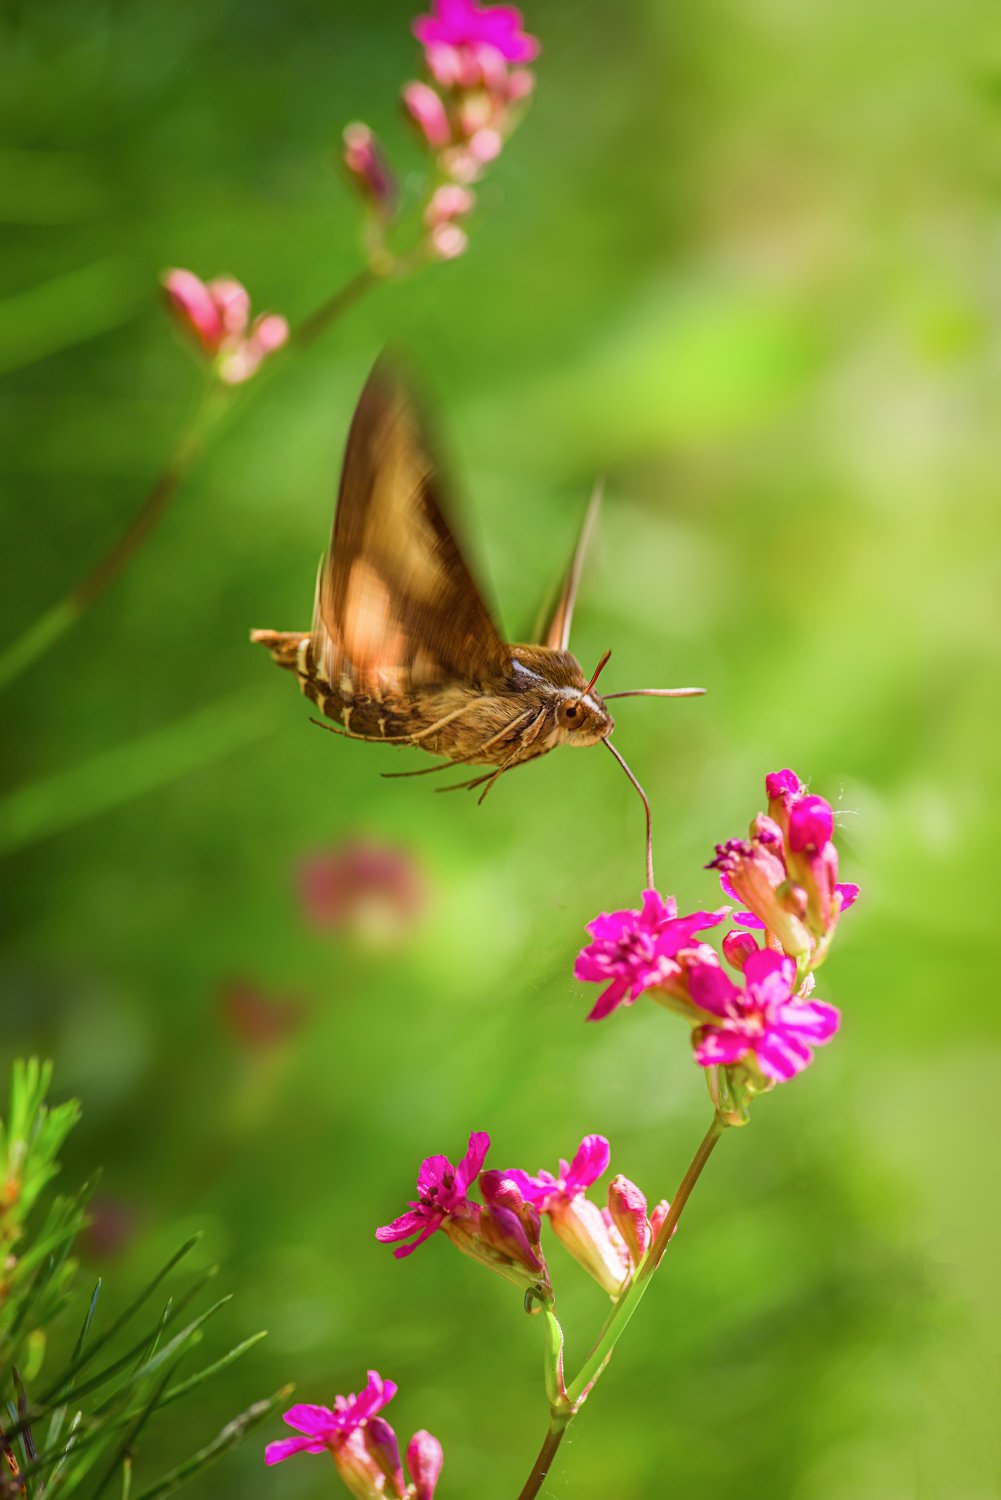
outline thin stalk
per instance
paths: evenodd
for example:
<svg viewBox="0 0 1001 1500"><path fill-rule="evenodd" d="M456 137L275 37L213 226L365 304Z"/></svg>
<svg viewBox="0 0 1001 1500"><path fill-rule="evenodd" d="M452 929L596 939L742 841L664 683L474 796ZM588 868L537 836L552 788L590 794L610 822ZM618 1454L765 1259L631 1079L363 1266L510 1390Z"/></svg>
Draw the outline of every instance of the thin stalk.
<svg viewBox="0 0 1001 1500"><path fill-rule="evenodd" d="M289 342L291 347L307 348L369 290L385 278L384 274L369 266L360 272L310 314L292 331Z"/></svg>
<svg viewBox="0 0 1001 1500"><path fill-rule="evenodd" d="M541 1488L565 1434L609 1360L619 1338L638 1307L662 1258L687 1201L726 1125L718 1116L714 1115L713 1121L687 1169L656 1237L628 1289L613 1309L584 1365L567 1390L569 1415L561 1420L554 1419L517 1500L534 1500Z"/></svg>

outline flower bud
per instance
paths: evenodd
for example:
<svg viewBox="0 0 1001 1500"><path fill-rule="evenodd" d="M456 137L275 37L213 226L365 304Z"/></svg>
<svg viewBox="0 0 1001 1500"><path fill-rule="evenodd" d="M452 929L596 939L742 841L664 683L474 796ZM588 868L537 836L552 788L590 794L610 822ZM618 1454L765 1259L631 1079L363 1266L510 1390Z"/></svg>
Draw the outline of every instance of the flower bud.
<svg viewBox="0 0 1001 1500"><path fill-rule="evenodd" d="M656 1238L670 1210L670 1203L666 1200L661 1200L650 1213L650 1226L652 1238Z"/></svg>
<svg viewBox="0 0 1001 1500"><path fill-rule="evenodd" d="M431 229L468 214L475 205L475 194L468 188L455 184L444 184L435 191L425 212L425 222Z"/></svg>
<svg viewBox="0 0 1001 1500"><path fill-rule="evenodd" d="M414 1487L414 1500L433 1500L434 1491L443 1466L443 1452L440 1442L426 1430L419 1430L412 1437L406 1451L406 1462Z"/></svg>
<svg viewBox="0 0 1001 1500"><path fill-rule="evenodd" d="M469 1204L466 1215L447 1218L441 1226L447 1236L462 1252L488 1266L523 1289L550 1291L549 1273L541 1248L539 1212L525 1201L515 1184L499 1172L491 1170L480 1174L479 1185L485 1206Z"/></svg>
<svg viewBox="0 0 1001 1500"><path fill-rule="evenodd" d="M730 930L722 940L722 949L724 956L733 968L742 971L749 956L759 948L756 940L750 932L736 930Z"/></svg>
<svg viewBox="0 0 1001 1500"><path fill-rule="evenodd" d="M437 151L449 145L452 138L452 131L445 106L439 94L427 84L415 81L405 86L402 92L402 98L405 108L431 148Z"/></svg>
<svg viewBox="0 0 1001 1500"><path fill-rule="evenodd" d="M651 1239L651 1228L647 1216L647 1204L643 1192L624 1175L618 1174L609 1186L608 1208L611 1216L625 1244L633 1265L638 1265L649 1247Z"/></svg>
<svg viewBox="0 0 1001 1500"><path fill-rule="evenodd" d="M169 306L180 324L196 338L208 354L217 352L226 332L219 306L209 287L192 272L181 268L175 268L162 273L161 282L167 295Z"/></svg>
<svg viewBox="0 0 1001 1500"><path fill-rule="evenodd" d="M398 1443L394 1430L386 1420L379 1416L373 1416L366 1421L362 1429L364 1443L368 1453L386 1479L389 1493L401 1499L404 1493L404 1483Z"/></svg>
<svg viewBox="0 0 1001 1500"><path fill-rule="evenodd" d="M443 260L455 259L462 255L468 247L468 236L464 230L454 223L445 223L435 227L431 232L429 238L429 245L436 258Z"/></svg>
<svg viewBox="0 0 1001 1500"><path fill-rule="evenodd" d="M365 123L355 122L347 126L343 133L343 162L349 174L366 199L386 218L391 213L396 197L396 184L375 135Z"/></svg>
<svg viewBox="0 0 1001 1500"><path fill-rule="evenodd" d="M828 802L819 795L802 796L793 803L789 811L789 843L791 852L819 852L832 840L834 824L833 811Z"/></svg>

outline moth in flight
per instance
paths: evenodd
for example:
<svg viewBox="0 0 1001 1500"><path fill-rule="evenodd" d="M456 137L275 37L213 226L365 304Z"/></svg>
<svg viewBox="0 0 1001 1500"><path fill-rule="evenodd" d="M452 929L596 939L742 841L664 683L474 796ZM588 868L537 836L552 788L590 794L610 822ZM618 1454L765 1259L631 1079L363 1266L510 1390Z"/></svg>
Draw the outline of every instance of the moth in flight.
<svg viewBox="0 0 1001 1500"><path fill-rule="evenodd" d="M643 689L599 695L594 686L611 653L606 652L588 679L568 646L578 581L599 498L593 497L560 592L539 642L505 644L448 523L441 473L415 403L400 375L384 357L377 363L364 388L350 427L330 545L319 571L311 629L304 632L253 630L250 639L268 648L277 664L296 675L301 689L328 722L321 726L351 739L418 747L444 759L439 765L397 775L424 775L453 765L491 768L454 787L482 788L480 802L501 775L562 745L604 745L621 765L644 801L647 827L647 862L651 885L650 810L644 791L609 738L615 725L606 703L626 696L694 697L702 688Z"/></svg>

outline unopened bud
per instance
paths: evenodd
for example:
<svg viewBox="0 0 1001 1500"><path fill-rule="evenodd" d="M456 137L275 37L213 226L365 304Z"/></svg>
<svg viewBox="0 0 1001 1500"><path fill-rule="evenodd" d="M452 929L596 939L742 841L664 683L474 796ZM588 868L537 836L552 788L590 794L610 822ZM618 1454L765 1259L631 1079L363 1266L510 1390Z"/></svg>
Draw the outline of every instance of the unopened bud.
<svg viewBox="0 0 1001 1500"><path fill-rule="evenodd" d="M414 1500L433 1500L434 1491L443 1466L443 1451L440 1442L426 1430L419 1430L412 1437L406 1451L406 1462L414 1487Z"/></svg>
<svg viewBox="0 0 1001 1500"><path fill-rule="evenodd" d="M758 948L757 942L751 933L745 931L731 930L724 938L722 942L722 949L724 956L733 968L742 971L747 960Z"/></svg>
<svg viewBox="0 0 1001 1500"><path fill-rule="evenodd" d="M396 198L395 182L375 135L368 126L360 122L347 125L343 133L343 160L349 174L364 196L386 217L391 212Z"/></svg>
<svg viewBox="0 0 1001 1500"><path fill-rule="evenodd" d="M634 1266L640 1262L649 1247L651 1235L650 1225L647 1218L647 1205L645 1196L636 1184L621 1174L614 1178L609 1187L608 1207L612 1218L625 1244Z"/></svg>
<svg viewBox="0 0 1001 1500"><path fill-rule="evenodd" d="M443 260L455 259L462 255L468 247L468 236L464 230L454 223L449 222L436 226L429 235L429 245L436 258Z"/></svg>
<svg viewBox="0 0 1001 1500"><path fill-rule="evenodd" d="M415 81L405 86L402 91L402 100L407 111L423 135L428 145L436 151L448 146L452 137L452 131L445 106L439 94L427 84Z"/></svg>
<svg viewBox="0 0 1001 1500"><path fill-rule="evenodd" d="M650 1226L652 1235L655 1240L670 1210L670 1203L666 1200L661 1200L654 1208L650 1214Z"/></svg>
<svg viewBox="0 0 1001 1500"><path fill-rule="evenodd" d="M404 1493L404 1483L398 1443L394 1430L384 1418L377 1415L367 1419L362 1430L366 1449L387 1482L389 1493L401 1500Z"/></svg>
<svg viewBox="0 0 1001 1500"><path fill-rule="evenodd" d="M789 847L794 853L809 852L820 852L830 841L833 835L834 820L831 805L821 796L812 795L802 797L795 801L789 811Z"/></svg>

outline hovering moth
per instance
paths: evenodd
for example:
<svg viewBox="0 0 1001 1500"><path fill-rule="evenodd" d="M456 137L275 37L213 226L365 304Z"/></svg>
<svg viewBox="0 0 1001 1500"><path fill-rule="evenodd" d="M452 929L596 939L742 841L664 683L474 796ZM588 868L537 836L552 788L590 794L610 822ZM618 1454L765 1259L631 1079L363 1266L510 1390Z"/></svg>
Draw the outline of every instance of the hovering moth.
<svg viewBox="0 0 1001 1500"><path fill-rule="evenodd" d="M568 647L579 577L599 498L594 495L554 607L537 643L505 644L451 529L440 469L416 405L397 371L384 358L377 363L362 392L350 427L330 545L319 570L310 631L253 630L251 640L268 648L277 664L296 675L302 691L328 722L320 726L352 739L418 747L443 758L439 765L397 775L418 775L458 766L491 768L445 790L482 788L480 802L502 774L564 745L605 745L622 766L645 803L649 868L650 811L642 788L609 738L615 725L606 703L623 696L694 696L702 688L644 689L598 695L594 686L611 653L606 651L589 679Z"/></svg>

